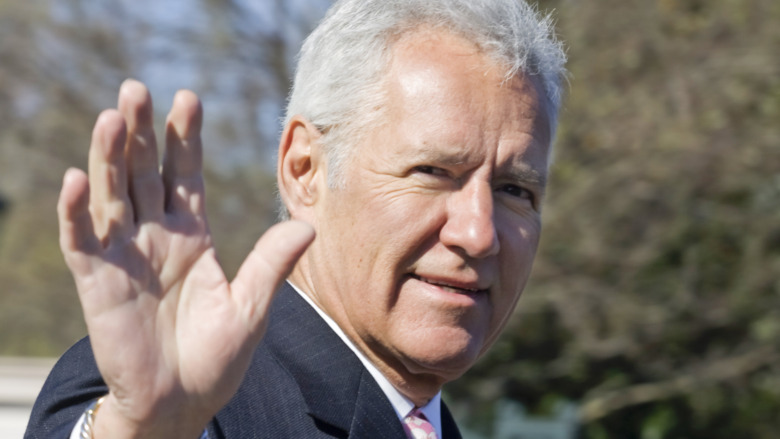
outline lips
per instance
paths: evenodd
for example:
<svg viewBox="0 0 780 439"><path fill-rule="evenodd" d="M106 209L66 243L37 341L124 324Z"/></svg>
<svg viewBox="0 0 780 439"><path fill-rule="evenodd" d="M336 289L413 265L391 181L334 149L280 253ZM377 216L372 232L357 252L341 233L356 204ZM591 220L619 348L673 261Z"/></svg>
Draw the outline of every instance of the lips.
<svg viewBox="0 0 780 439"><path fill-rule="evenodd" d="M473 283L459 282L449 280L445 281L436 279L432 279L417 275L411 273L411 277L419 281L427 283L441 288L447 291L459 294L478 294L487 293L489 289L479 287Z"/></svg>

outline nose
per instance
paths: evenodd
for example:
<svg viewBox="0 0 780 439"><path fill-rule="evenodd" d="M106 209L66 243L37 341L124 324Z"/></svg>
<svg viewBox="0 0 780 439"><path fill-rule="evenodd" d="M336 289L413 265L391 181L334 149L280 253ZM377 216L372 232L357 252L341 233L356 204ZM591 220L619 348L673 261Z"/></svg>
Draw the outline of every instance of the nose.
<svg viewBox="0 0 780 439"><path fill-rule="evenodd" d="M459 190L451 193L447 205L448 218L440 233L440 239L446 246L459 248L467 255L472 258L483 258L497 254L500 248L494 218L494 203L492 189L488 184L474 184L466 185Z"/></svg>

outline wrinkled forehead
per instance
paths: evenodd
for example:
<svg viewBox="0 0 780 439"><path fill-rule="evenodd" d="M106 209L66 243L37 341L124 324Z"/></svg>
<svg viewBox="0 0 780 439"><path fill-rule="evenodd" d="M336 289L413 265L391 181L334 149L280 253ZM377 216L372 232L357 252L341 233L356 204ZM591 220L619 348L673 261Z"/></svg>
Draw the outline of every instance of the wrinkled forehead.
<svg viewBox="0 0 780 439"><path fill-rule="evenodd" d="M439 30L422 29L401 39L395 44L384 80L384 87L388 106L401 102L408 117L427 117L430 110L436 108L462 108L475 119L488 120L503 123L516 123L524 125L523 130L531 133L539 143L549 146L551 139L551 125L545 102L541 79L533 75L519 74L506 79L506 66L489 56L475 44L457 35ZM508 116L502 117L492 117L497 113Z"/></svg>

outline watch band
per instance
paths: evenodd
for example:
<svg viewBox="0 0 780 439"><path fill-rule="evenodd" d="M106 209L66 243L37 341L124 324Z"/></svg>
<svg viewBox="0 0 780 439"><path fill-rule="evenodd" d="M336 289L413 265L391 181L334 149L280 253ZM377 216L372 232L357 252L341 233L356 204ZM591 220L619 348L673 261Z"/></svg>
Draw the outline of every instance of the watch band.
<svg viewBox="0 0 780 439"><path fill-rule="evenodd" d="M107 397L104 396L92 402L87 408L84 413L84 421L81 427L79 438L81 439L94 439L93 434L95 418L98 411L101 405Z"/></svg>

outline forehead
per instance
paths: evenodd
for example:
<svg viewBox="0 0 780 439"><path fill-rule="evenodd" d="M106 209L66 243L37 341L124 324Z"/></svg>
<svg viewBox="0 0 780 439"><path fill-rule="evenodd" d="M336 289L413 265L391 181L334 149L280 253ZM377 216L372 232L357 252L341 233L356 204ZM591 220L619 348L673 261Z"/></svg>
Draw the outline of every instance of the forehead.
<svg viewBox="0 0 780 439"><path fill-rule="evenodd" d="M394 45L385 82L387 110L387 123L397 126L410 143L419 143L436 136L443 142L479 146L517 144L533 145L535 150L544 149L545 163L551 135L548 118L543 108L540 82L535 77L517 76L507 79L505 67L467 40L442 30L423 28L402 37ZM467 148L462 153L469 153Z"/></svg>

